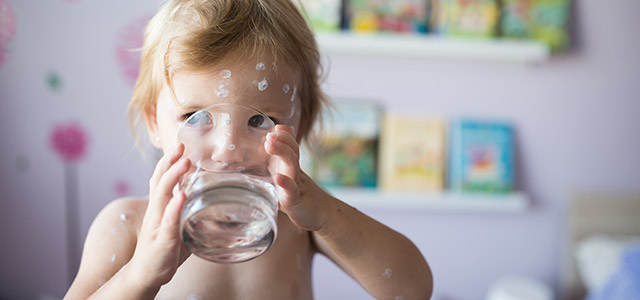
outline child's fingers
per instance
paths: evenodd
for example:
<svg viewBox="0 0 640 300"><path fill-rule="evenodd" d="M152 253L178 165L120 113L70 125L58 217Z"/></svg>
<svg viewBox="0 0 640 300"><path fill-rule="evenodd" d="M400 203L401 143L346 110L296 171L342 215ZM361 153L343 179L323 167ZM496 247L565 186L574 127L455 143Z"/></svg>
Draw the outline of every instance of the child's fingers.
<svg viewBox="0 0 640 300"><path fill-rule="evenodd" d="M292 178L298 178L299 165L298 161L299 157L295 151L290 147L284 143L278 141L268 140L265 146L267 153L279 157L280 163L278 166L277 172L283 174Z"/></svg>
<svg viewBox="0 0 640 300"><path fill-rule="evenodd" d="M184 145L181 143L169 150L168 150L158 162L151 177L150 182L150 189L153 189L160 179L165 172L181 157L184 151Z"/></svg>
<svg viewBox="0 0 640 300"><path fill-rule="evenodd" d="M277 125L276 130L268 135L268 139L271 140L278 141L284 143L294 150L295 154L299 156L299 146L292 131L291 127L284 125Z"/></svg>
<svg viewBox="0 0 640 300"><path fill-rule="evenodd" d="M158 224L161 220L167 203L173 196L173 189L177 184L181 176L189 170L190 164L190 160L185 158L179 160L170 166L167 171L162 174L155 186L151 188L149 199L149 205L147 210L148 214L144 219L148 218L152 224Z"/></svg>
<svg viewBox="0 0 640 300"><path fill-rule="evenodd" d="M278 187L279 193L280 193L279 197L280 204L284 207L286 212L288 207L289 208L298 204L299 200L298 193L298 187L295 181L291 178L283 174L277 174L275 177L275 182Z"/></svg>
<svg viewBox="0 0 640 300"><path fill-rule="evenodd" d="M166 207L162 220L162 226L161 233L165 238L169 239L174 238L179 235L180 221L180 216L182 208L186 200L186 195L182 192L178 192L169 202Z"/></svg>

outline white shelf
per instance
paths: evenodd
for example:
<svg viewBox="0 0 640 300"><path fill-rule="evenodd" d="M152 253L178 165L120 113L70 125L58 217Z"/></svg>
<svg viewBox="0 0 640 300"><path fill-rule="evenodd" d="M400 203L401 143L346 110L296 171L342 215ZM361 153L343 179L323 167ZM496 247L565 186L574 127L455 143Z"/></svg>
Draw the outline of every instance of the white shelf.
<svg viewBox="0 0 640 300"><path fill-rule="evenodd" d="M329 189L330 193L339 199L359 209L379 209L387 211L440 211L463 212L484 212L517 213L524 212L529 206L529 202L525 194L520 192L515 192L504 194L458 193L451 192L435 193L403 192L388 192L371 189L346 189Z"/></svg>
<svg viewBox="0 0 640 300"><path fill-rule="evenodd" d="M545 44L531 40L504 39L458 38L409 34L367 34L343 32L339 33L317 33L316 37L322 52L331 55L401 58L424 59L440 59L486 61L516 63L540 63L546 61L550 55L550 50Z"/></svg>

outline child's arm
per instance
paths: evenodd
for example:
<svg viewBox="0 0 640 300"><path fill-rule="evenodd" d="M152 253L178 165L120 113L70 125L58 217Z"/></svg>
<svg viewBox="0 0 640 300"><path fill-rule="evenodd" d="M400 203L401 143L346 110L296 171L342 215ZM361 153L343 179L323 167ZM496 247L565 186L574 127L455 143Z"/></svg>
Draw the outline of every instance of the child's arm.
<svg viewBox="0 0 640 300"><path fill-rule="evenodd" d="M379 299L429 299L432 292L432 276L430 268L422 255L413 243L400 233L396 232L328 194L318 186L307 176L300 171L298 161L299 156L298 145L290 128L286 126L278 125L275 133L270 134L265 146L267 152L279 158L278 174L274 176L274 181L278 187L281 210L287 214L294 224L303 229L312 231L314 240L320 252L326 255L356 280L373 296Z"/></svg>
<svg viewBox="0 0 640 300"><path fill-rule="evenodd" d="M179 266L189 254L182 244L179 233L179 215L185 200L185 194L179 191L174 195L172 190L180 178L188 169L190 164L188 159L179 160L184 150L184 146L180 145L161 158L150 181L150 194L146 209L137 209L128 201L116 201L106 207L96 218L89 231L86 241L81 265L76 278L64 299L153 299L162 285L171 279ZM126 216L126 212L134 212L130 219Z"/></svg>

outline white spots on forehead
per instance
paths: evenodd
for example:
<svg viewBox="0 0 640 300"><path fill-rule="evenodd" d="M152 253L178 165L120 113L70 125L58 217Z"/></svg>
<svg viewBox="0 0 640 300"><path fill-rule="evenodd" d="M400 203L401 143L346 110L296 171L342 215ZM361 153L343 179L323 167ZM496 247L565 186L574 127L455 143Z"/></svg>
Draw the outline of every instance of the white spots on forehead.
<svg viewBox="0 0 640 300"><path fill-rule="evenodd" d="M199 295L195 294L190 294L189 296L188 294L187 300L200 300L204 299Z"/></svg>
<svg viewBox="0 0 640 300"><path fill-rule="evenodd" d="M218 97L222 98L226 98L230 95L230 91L228 90L225 82L223 82L219 84L215 91L215 93Z"/></svg>
<svg viewBox="0 0 640 300"><path fill-rule="evenodd" d="M266 69L266 65L262 62L260 62L256 64L256 70L261 71L267 70Z"/></svg>
<svg viewBox="0 0 640 300"><path fill-rule="evenodd" d="M263 92L264 91L267 89L269 84L266 78L266 77L261 80L262 81L256 82L259 91Z"/></svg>
<svg viewBox="0 0 640 300"><path fill-rule="evenodd" d="M236 145L235 144L231 144L226 148L230 151L232 151L236 149Z"/></svg>
<svg viewBox="0 0 640 300"><path fill-rule="evenodd" d="M284 84L282 89L284 94L287 94L290 90L290 85L288 84Z"/></svg>
<svg viewBox="0 0 640 300"><path fill-rule="evenodd" d="M224 79L229 79L231 77L232 73L230 70L225 70L227 69L220 71L220 76Z"/></svg>
<svg viewBox="0 0 640 300"><path fill-rule="evenodd" d="M116 258L116 254L112 254L110 258L110 260L113 264L115 262Z"/></svg>
<svg viewBox="0 0 640 300"><path fill-rule="evenodd" d="M290 102L294 102L296 96L297 90L297 86L294 86L292 94L290 100Z"/></svg>
<svg viewBox="0 0 640 300"><path fill-rule="evenodd" d="M387 267L382 275L384 277L388 279L390 279L392 275L393 271L392 269L388 268Z"/></svg>

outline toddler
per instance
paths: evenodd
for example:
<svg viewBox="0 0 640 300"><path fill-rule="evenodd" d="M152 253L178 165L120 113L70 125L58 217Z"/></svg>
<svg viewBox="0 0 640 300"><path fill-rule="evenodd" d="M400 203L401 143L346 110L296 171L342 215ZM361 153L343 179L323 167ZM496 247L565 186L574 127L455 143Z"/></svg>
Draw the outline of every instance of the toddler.
<svg viewBox="0 0 640 300"><path fill-rule="evenodd" d="M352 277L373 297L380 299L429 299L432 291L432 276L429 266L415 245L407 238L330 195L313 182L299 167L299 145L308 135L326 100L319 86L320 61L315 38L291 0L170 0L165 3L146 28L139 75L129 107L132 123L145 125L151 144L164 152L149 181L149 196L145 198L123 198L111 202L97 216L88 232L78 273L64 299L312 299L311 272L312 258L317 253L325 255ZM177 188L180 178L192 168L192 162L184 156L185 147L175 139L181 123L198 110L221 103L238 104L263 112L277 124L275 130L267 136L264 149L278 164L278 173L271 176L278 194L279 210L277 218L278 236L272 247L261 256L243 263L223 264L209 262L189 253L180 239L180 212L186 201L186 195Z"/></svg>

